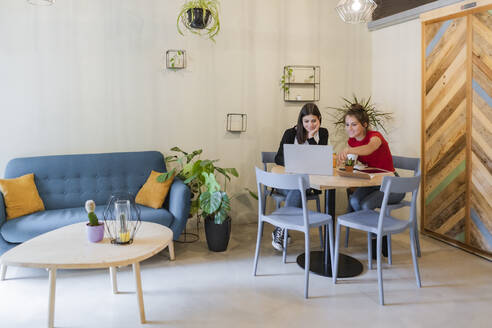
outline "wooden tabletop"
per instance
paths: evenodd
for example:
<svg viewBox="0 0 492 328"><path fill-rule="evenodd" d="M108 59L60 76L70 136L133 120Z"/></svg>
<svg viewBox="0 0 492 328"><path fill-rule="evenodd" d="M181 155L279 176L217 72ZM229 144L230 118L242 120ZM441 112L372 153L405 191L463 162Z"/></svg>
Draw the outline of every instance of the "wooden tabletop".
<svg viewBox="0 0 492 328"><path fill-rule="evenodd" d="M313 175L309 175L310 183L311 188L322 190L338 188L357 187L379 186L382 182L383 176L394 176L393 172L382 173L378 173L372 174L373 178L369 179L352 178L339 176L336 169L333 169L334 175L332 176ZM272 168L271 172L281 174L285 174L285 167L276 165Z"/></svg>
<svg viewBox="0 0 492 328"><path fill-rule="evenodd" d="M128 245L113 245L106 236L101 242L93 243L87 241L86 222L82 222L63 227L46 233L25 242L4 253L0 258L0 264L5 265L45 268L84 269L95 268L104 268L129 265L146 259L160 252L172 241L173 233L169 228L159 224L148 222L142 222L137 232L133 243Z"/></svg>

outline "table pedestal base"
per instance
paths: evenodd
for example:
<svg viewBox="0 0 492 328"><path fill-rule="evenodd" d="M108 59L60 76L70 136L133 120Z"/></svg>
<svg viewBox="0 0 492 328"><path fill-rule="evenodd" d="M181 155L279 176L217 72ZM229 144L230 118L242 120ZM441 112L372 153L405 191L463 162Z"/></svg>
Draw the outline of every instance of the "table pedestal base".
<svg viewBox="0 0 492 328"><path fill-rule="evenodd" d="M363 269L363 264L356 259L347 255L339 254L339 261L338 278L345 278L357 276L362 273ZM329 260L325 267L324 260L324 252L320 251L310 251L310 271L316 274L327 277L332 277L331 263ZM301 253L297 258L297 263L300 267L304 268L305 260L305 253Z"/></svg>

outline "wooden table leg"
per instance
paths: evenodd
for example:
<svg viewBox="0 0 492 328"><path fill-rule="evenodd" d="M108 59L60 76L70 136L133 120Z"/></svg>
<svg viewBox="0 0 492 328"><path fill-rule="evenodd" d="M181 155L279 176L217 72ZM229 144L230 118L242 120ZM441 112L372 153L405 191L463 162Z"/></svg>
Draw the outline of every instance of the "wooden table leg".
<svg viewBox="0 0 492 328"><path fill-rule="evenodd" d="M140 270L140 266L139 262L132 264L135 279L137 295L138 302L140 315L140 320L142 324L146 321L144 309L144 305L142 292L142 288Z"/></svg>
<svg viewBox="0 0 492 328"><path fill-rule="evenodd" d="M0 281L6 280L5 279L7 267L7 265L1 265Z"/></svg>
<svg viewBox="0 0 492 328"><path fill-rule="evenodd" d="M168 248L170 256L170 260L173 261L175 260L174 245L173 241L171 240L168 246Z"/></svg>
<svg viewBox="0 0 492 328"><path fill-rule="evenodd" d="M116 267L111 267L109 268L110 272L110 277L111 281L112 289L113 294L117 294L118 293L117 284Z"/></svg>
<svg viewBox="0 0 492 328"><path fill-rule="evenodd" d="M56 268L50 268L49 271L49 283L50 287L49 292L49 304L48 323L48 327L51 328L54 326L54 315L55 303L56 281Z"/></svg>

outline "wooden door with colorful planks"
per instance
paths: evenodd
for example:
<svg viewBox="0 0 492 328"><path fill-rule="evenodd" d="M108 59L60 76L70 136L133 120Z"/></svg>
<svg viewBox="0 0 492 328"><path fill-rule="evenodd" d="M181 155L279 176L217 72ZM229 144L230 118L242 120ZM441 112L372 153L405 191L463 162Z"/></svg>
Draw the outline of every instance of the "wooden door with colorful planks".
<svg viewBox="0 0 492 328"><path fill-rule="evenodd" d="M472 36L472 93L471 138L471 162L470 205L469 241L472 246L492 254L492 10L475 13L471 16Z"/></svg>
<svg viewBox="0 0 492 328"><path fill-rule="evenodd" d="M492 81L492 8L486 7L422 22L422 59L422 173L422 230L426 233L452 243L486 257L492 260Z"/></svg>

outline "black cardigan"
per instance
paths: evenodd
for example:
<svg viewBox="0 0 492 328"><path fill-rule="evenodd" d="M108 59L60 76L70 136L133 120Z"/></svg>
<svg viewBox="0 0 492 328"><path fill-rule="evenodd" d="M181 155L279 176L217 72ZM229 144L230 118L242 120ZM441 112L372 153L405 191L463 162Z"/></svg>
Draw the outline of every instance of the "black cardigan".
<svg viewBox="0 0 492 328"><path fill-rule="evenodd" d="M285 165L284 161L284 157L283 144L294 144L296 136L296 129L294 126L293 128L287 129L284 133L279 146L277 153L275 157L275 164L284 166ZM311 138L307 139L308 143L311 145L317 145L315 144L324 145L328 145L328 138L329 134L327 129L320 127L318 132L319 136L319 143L316 143L315 139Z"/></svg>

